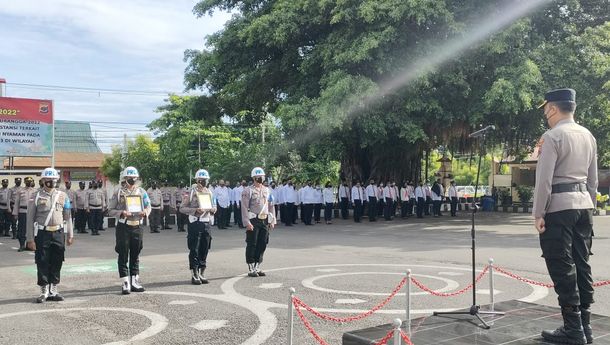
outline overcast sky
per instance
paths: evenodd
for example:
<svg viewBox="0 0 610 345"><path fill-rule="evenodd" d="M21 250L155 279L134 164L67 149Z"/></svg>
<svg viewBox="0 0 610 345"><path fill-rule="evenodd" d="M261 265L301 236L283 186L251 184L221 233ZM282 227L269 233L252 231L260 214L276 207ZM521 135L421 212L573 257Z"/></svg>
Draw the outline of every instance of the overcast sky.
<svg viewBox="0 0 610 345"><path fill-rule="evenodd" d="M0 76L8 81L5 96L50 99L54 100L56 119L72 120L146 123L158 116L153 110L166 98L163 94L143 95L124 95L103 93L29 89L11 83L73 86L89 88L184 92L183 73L186 65L182 58L185 49L203 49L206 36L219 30L230 17L227 13L217 12L211 17L196 18L192 11L196 0L86 0L27 0L11 1L3 0L0 9ZM98 136L109 137L99 143L107 152L113 137L108 128L96 127ZM143 128L131 124L132 129Z"/></svg>

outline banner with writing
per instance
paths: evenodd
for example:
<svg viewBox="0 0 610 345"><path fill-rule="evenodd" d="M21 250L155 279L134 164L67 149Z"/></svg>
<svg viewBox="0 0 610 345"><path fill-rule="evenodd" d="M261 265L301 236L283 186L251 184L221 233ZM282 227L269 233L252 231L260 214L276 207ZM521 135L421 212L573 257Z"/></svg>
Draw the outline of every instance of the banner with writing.
<svg viewBox="0 0 610 345"><path fill-rule="evenodd" d="M53 126L53 106L52 101L48 100L28 99L20 98L0 97L0 156L52 156Z"/></svg>

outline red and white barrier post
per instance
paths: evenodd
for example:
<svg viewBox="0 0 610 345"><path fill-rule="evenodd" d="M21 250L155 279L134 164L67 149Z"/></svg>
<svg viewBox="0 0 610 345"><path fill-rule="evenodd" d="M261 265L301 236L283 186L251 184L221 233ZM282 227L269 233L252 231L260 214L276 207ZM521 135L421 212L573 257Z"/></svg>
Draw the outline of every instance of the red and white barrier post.
<svg viewBox="0 0 610 345"><path fill-rule="evenodd" d="M409 268L406 273L407 282L406 283L406 293L405 291L406 299L406 321L407 333L410 337L411 335L411 316L410 312L411 306L411 276L412 272Z"/></svg>
<svg viewBox="0 0 610 345"><path fill-rule="evenodd" d="M490 296L490 311L494 311L495 296L494 281L494 266L493 268L494 259L490 257L488 261L489 265L489 276Z"/></svg>
<svg viewBox="0 0 610 345"><path fill-rule="evenodd" d="M293 303L294 295L296 291L292 286L289 290L288 312L288 320L287 341L287 345L293 345L293 333L294 313L294 307Z"/></svg>
<svg viewBox="0 0 610 345"><path fill-rule="evenodd" d="M401 345L401 329L402 321L398 318L393 321L394 331L393 340L394 338L394 345Z"/></svg>

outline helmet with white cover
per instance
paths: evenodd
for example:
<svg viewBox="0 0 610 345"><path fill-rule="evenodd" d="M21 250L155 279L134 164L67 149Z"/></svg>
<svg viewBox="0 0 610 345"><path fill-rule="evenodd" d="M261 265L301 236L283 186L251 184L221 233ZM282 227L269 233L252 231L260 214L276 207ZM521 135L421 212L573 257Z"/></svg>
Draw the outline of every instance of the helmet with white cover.
<svg viewBox="0 0 610 345"><path fill-rule="evenodd" d="M129 166L124 170L123 174L123 178L127 179L130 178L139 178L139 174L138 170L135 167Z"/></svg>
<svg viewBox="0 0 610 345"><path fill-rule="evenodd" d="M43 170L41 174L41 178L44 179L59 180L60 178L59 173L56 169L52 168L47 168Z"/></svg>
<svg viewBox="0 0 610 345"><path fill-rule="evenodd" d="M210 176L207 170L203 169L199 169L195 174L195 178L196 180L201 179L210 179Z"/></svg>
<svg viewBox="0 0 610 345"><path fill-rule="evenodd" d="M251 177L261 176L265 176L265 174L264 170L260 167L255 167L251 172Z"/></svg>

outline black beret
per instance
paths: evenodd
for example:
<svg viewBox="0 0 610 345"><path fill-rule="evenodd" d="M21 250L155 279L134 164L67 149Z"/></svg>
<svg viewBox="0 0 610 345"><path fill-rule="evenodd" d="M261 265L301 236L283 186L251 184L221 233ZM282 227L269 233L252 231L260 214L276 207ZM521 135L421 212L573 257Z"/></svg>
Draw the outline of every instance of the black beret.
<svg viewBox="0 0 610 345"><path fill-rule="evenodd" d="M10 181L8 179L4 179L3 178L2 183L7 183Z"/></svg>
<svg viewBox="0 0 610 345"><path fill-rule="evenodd" d="M35 180L31 177L27 177L23 180L27 182L33 181Z"/></svg>
<svg viewBox="0 0 610 345"><path fill-rule="evenodd" d="M558 89L549 91L545 94L544 101L538 108L539 109L545 106L549 102L576 102L576 94L575 90L568 88L564 88L562 89Z"/></svg>
<svg viewBox="0 0 610 345"><path fill-rule="evenodd" d="M22 180L22 179L18 177L13 180L16 182L21 182Z"/></svg>

